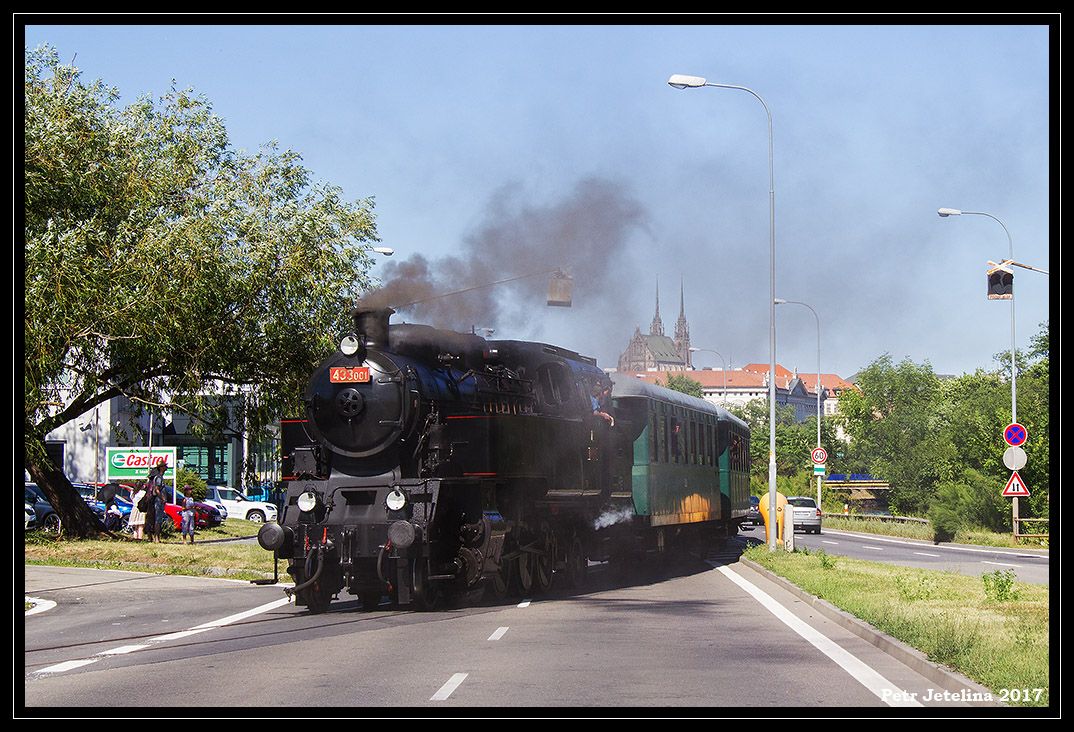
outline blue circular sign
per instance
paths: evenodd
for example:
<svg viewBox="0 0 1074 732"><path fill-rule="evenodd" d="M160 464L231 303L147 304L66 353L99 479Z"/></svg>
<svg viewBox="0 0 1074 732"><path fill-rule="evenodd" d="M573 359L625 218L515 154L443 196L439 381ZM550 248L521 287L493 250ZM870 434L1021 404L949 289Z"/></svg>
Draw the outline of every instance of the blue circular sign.
<svg viewBox="0 0 1074 732"><path fill-rule="evenodd" d="M1017 447L1023 444L1028 437L1026 429L1024 426L1018 423L1012 423L1005 428L1004 433L1004 439L1011 447Z"/></svg>

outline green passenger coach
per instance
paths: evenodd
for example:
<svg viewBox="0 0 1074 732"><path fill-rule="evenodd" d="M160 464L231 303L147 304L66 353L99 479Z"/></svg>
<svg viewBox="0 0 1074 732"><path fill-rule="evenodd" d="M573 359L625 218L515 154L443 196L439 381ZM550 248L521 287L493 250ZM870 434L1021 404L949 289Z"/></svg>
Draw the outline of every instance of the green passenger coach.
<svg viewBox="0 0 1074 732"><path fill-rule="evenodd" d="M673 527L705 533L711 531L724 536L733 535L746 517L749 505L749 430L742 420L710 402L624 375L612 374L615 412L625 416L631 426L633 441L630 490L636 521L650 527Z"/></svg>

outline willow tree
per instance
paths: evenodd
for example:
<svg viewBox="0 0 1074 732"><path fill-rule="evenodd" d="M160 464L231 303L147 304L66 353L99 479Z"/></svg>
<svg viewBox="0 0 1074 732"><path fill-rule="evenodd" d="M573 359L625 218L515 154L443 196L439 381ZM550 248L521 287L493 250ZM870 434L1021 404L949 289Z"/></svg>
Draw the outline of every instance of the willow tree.
<svg viewBox="0 0 1074 732"><path fill-rule="evenodd" d="M157 100L146 96L122 107L117 90L100 82L84 83L77 68L60 63L56 50L44 46L25 53L25 341L25 466L58 511L68 536L89 536L100 528L95 518L45 451L45 434L115 396L124 395L136 403L191 413L213 413L200 395L243 393L244 417L255 431L296 399L312 366L329 352L358 294L368 288L369 248L377 238L371 198L347 202L338 186L315 184L297 154L269 143L254 154L234 150L222 121L203 97L173 88Z"/></svg>

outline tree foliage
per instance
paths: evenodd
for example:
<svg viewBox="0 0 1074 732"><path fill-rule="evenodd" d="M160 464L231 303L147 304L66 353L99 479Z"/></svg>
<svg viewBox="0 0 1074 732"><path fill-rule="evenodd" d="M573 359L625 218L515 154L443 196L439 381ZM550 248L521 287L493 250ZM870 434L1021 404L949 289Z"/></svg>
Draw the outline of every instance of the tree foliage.
<svg viewBox="0 0 1074 732"><path fill-rule="evenodd" d="M860 391L847 391L840 397L840 412L849 436L848 455L852 470L871 473L892 483L891 507L902 512L936 515L947 526L953 524L952 512L975 525L1001 531L1010 531L1010 499L1001 498L1001 490L1012 472L1002 462L1007 446L1002 437L1003 428L1011 421L1011 391L1008 366L989 372L983 370L940 381L927 363L919 365L906 361L895 365L887 354L862 371L858 383ZM1018 421L1027 427L1030 438L1023 446L1027 454L1027 465L1019 473L1030 487L1031 497L1020 502L1020 515L1042 517L1048 514L1049 479L1049 411L1048 326L1043 323L1024 359L1017 383Z"/></svg>
<svg viewBox="0 0 1074 732"><path fill-rule="evenodd" d="M125 395L135 402L209 417L206 429L221 430L226 418L245 420L253 430L272 421L299 396L306 376L348 326L349 308L368 285L369 243L377 241L372 200L347 201L338 187L314 182L297 154L269 143L255 154L234 151L223 123L203 97L173 88L158 100L145 97L121 108L118 91L98 82L84 83L77 69L60 63L56 51L46 46L25 52L25 387L26 467L55 503L68 528L84 534L89 523L61 473L44 455L45 434L115 395ZM210 408L218 399L242 391L243 415Z"/></svg>
<svg viewBox="0 0 1074 732"><path fill-rule="evenodd" d="M683 374L669 374L666 379L665 387L698 398L704 398L703 388L701 383Z"/></svg>

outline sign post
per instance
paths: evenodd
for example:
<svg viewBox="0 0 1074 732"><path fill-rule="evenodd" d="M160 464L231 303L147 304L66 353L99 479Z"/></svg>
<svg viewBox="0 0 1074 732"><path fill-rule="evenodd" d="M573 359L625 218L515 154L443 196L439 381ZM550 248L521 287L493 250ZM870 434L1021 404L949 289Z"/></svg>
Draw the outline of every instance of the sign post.
<svg viewBox="0 0 1074 732"><path fill-rule="evenodd" d="M824 465L827 458L827 452L819 445L811 451L811 458L814 464L814 474L817 478L817 494L816 501L818 510L821 508L821 487L822 477L825 473L825 469Z"/></svg>
<svg viewBox="0 0 1074 732"><path fill-rule="evenodd" d="M1028 433L1025 427L1012 418L1012 422L1004 430L1003 436L1005 441L1010 447L1004 454L1004 461L1010 469L1014 471L1003 492L1003 496L1012 498L1012 533L1016 539L1018 535L1019 511L1019 497L1029 495L1029 491L1016 472L1025 465L1025 453L1021 447L1028 438Z"/></svg>

